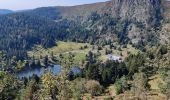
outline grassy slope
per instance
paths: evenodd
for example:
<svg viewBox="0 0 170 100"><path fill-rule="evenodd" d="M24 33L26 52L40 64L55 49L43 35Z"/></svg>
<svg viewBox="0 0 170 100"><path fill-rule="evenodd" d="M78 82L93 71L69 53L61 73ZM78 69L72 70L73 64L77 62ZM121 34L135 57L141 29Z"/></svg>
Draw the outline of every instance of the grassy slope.
<svg viewBox="0 0 170 100"><path fill-rule="evenodd" d="M48 56L50 57L53 52L54 57L55 56L58 57L60 53L61 54L62 54L65 60L68 60L68 56L70 52L75 55L74 60L75 64L81 64L85 59L86 53L87 55L89 51L91 51L95 53L97 53L98 49L97 51L97 46L94 45L92 46L93 45L91 45L87 43L81 43L69 42L65 42L59 41L58 43L57 41L57 46L53 46L55 47L44 49L46 48L42 48L42 46L38 45L33 48L33 50L28 52L29 57L33 57L34 56L35 58L39 58L41 56L43 57ZM134 54L135 54L140 51L134 48L130 45L127 45L127 48L122 48L121 51L117 49L112 49L112 54L118 56L122 56L123 60L126 56L127 58L128 52ZM103 49L99 51L101 55L99 56L99 60L106 61L107 59L107 55L105 55L105 50L106 48L109 49L109 46L105 46L104 48L103 46ZM89 48L81 49L79 48L83 47L86 46ZM94 49L93 48L93 47L94 46Z"/></svg>
<svg viewBox="0 0 170 100"><path fill-rule="evenodd" d="M164 82L160 77L159 75L154 75L156 76L153 76L149 78L149 82L148 82L151 87L149 88L152 90L159 90L160 88L159 89L159 84L162 83L164 84Z"/></svg>
<svg viewBox="0 0 170 100"><path fill-rule="evenodd" d="M87 44L80 43L68 42L63 42L61 41L56 44L58 45L51 48L47 48L49 49L41 48L43 47L39 45L34 47L33 50L28 52L28 54L31 58L34 54L35 59L36 58L37 58L41 55L43 57L47 55L50 56L51 53L53 52L54 55L62 53L66 53L74 51L81 51L80 48L86 45L89 46L91 45Z"/></svg>
<svg viewBox="0 0 170 100"><path fill-rule="evenodd" d="M136 49L130 45L127 45L127 48L122 48L121 51L117 49L113 49L112 52L112 54L116 56L120 56L124 59L128 56L128 52L132 54L136 54L140 51ZM101 52L102 55L101 55L99 59L101 60L105 60L103 61L107 60L107 55L105 55L105 51L104 48ZM109 47L104 47L107 48ZM122 54L122 55L121 56L121 54Z"/></svg>
<svg viewBox="0 0 170 100"><path fill-rule="evenodd" d="M41 55L43 57L48 56L50 57L53 52L53 54L54 56L58 58L59 58L60 53L61 54L63 55L63 59L58 59L61 60L66 60L67 62L69 54L70 53L74 54L75 58L74 56L74 63L79 65L80 64L81 64L83 60L84 62L87 53L91 50L92 46L90 44L84 43L79 43L69 42L65 42L59 41L58 43L57 41L57 46L55 46L51 48L46 49L39 45L35 46L32 51L29 51L28 54L29 57L33 57L33 56L38 59ZM81 50L80 48L85 46L88 46L88 48L84 49Z"/></svg>

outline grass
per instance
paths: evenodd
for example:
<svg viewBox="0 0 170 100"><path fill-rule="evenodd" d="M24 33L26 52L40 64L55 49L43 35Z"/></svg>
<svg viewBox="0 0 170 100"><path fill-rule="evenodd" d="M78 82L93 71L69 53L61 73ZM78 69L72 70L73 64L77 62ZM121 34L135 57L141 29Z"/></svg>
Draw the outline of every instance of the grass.
<svg viewBox="0 0 170 100"><path fill-rule="evenodd" d="M74 59L74 64L77 65L82 65L82 61L85 61L86 57L86 53L81 53L77 52L75 53L76 52L72 53L74 56L73 61ZM69 57L69 53L63 53L62 56L63 54L63 59L60 59L60 61L64 61L62 60L67 61L68 61Z"/></svg>
<svg viewBox="0 0 170 100"><path fill-rule="evenodd" d="M92 48L92 46L90 44L84 43L67 42L65 42L59 41L58 43L57 41L57 46L55 46L51 48L46 49L39 45L35 46L32 51L29 51L28 54L29 57L33 57L33 56L37 59L39 59L41 55L41 57L49 56L50 57L53 52L53 54L56 58L57 57L60 62L64 61L68 61L69 57L69 53L72 53L74 55L74 59L73 57L75 65L79 65L78 66L82 64L82 61L85 61L86 55ZM60 59L59 56L61 54L63 55L63 59ZM87 46L87 48L82 49L80 48L84 47Z"/></svg>
<svg viewBox="0 0 170 100"><path fill-rule="evenodd" d="M48 48L46 49L39 45L35 46L32 51L28 51L28 55L29 57L33 57L34 55L34 58L39 59L41 55L41 57L49 56L50 57L53 52L53 54L54 56L59 58L59 61L65 60L63 61L68 61L69 52L70 53L74 54L74 63L77 65L82 65L82 62L85 61L86 56L90 50L91 51L94 53L98 53L97 46L88 44L89 43L82 43L70 42L66 42L58 41L57 44L58 45L51 48ZM127 48L122 48L121 51L117 49L112 49L112 54L118 56L122 56L123 59L128 56L128 52L133 53L131 54L135 54L139 51L137 50L130 45L128 45ZM109 46L106 46L102 48L103 49L99 51L101 55L99 56L99 60L104 61L105 61L109 58L108 57L105 53L105 51L106 47L109 51ZM63 55L64 59L60 59L59 56L61 54ZM87 46L87 48L86 48L80 49L83 47L84 47ZM92 50L93 46L96 48Z"/></svg>
<svg viewBox="0 0 170 100"><path fill-rule="evenodd" d="M133 47L131 46L133 45L127 45L127 48L121 48L121 51L116 49L113 49L112 52L113 55L122 57L123 61L128 55L129 54L136 54L140 51L138 50ZM101 55L99 59L105 61L107 60L107 55L105 55L105 49L104 49L100 51L101 53ZM108 49L110 48L106 47L104 47Z"/></svg>
<svg viewBox="0 0 170 100"><path fill-rule="evenodd" d="M76 51L74 50L80 51L80 48L85 46L86 44L89 48L92 47L88 44L82 43L66 42L59 41L58 43L57 41L57 46L55 46L51 48L46 49L39 45L35 46L32 51L29 51L28 54L30 57L34 56L35 58L39 58L41 54L42 58L43 57L47 55L50 56L53 51L54 56L55 55L62 53L60 54L65 53Z"/></svg>
<svg viewBox="0 0 170 100"><path fill-rule="evenodd" d="M116 96L116 94L115 85L113 84L111 84L108 88L109 93L112 97L115 96Z"/></svg>
<svg viewBox="0 0 170 100"><path fill-rule="evenodd" d="M124 58L128 56L128 52L131 54L136 54L140 51L139 50L133 47L131 46L133 45L127 45L127 48L123 48L121 54L122 52L123 58Z"/></svg>
<svg viewBox="0 0 170 100"><path fill-rule="evenodd" d="M74 56L76 57L74 58L76 62L78 62L85 61L86 57L86 54L84 53L78 53Z"/></svg>
<svg viewBox="0 0 170 100"><path fill-rule="evenodd" d="M164 82L160 77L159 75L155 75L149 78L149 82L148 82L151 87L150 88L150 89L155 90L159 90L160 88L159 89L159 84L162 83L164 84Z"/></svg>

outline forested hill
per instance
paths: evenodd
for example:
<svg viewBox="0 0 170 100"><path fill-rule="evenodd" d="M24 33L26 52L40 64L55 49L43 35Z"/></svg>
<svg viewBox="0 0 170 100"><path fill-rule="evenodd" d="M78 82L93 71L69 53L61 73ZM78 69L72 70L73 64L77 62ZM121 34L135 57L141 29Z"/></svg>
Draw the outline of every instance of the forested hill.
<svg viewBox="0 0 170 100"><path fill-rule="evenodd" d="M24 52L29 49L30 49L36 44L40 44L47 48L55 45L55 41L60 40L68 40L82 42L87 42L99 44L105 44L109 41L116 42L120 44L124 44L131 43L135 45L141 44L141 40L145 44L153 41L149 38L154 34L149 34L152 32L148 32L148 29L158 27L163 17L161 11L162 7L161 4L161 0L113 0L107 2L99 3L69 7L47 7L39 8L32 10L21 12L5 15L0 15L0 50L8 51L9 56L16 55L21 55L20 52ZM9 52L14 51L16 52Z"/></svg>
<svg viewBox="0 0 170 100"><path fill-rule="evenodd" d="M4 9L0 9L0 15L9 14L14 12L12 10Z"/></svg>
<svg viewBox="0 0 170 100"><path fill-rule="evenodd" d="M66 40L68 36L72 31L71 28L74 27L78 27L78 29L73 32L77 32L80 30L81 32L81 27L71 21L64 20L60 22L56 22L52 20L46 19L46 18L35 15L32 15L24 13L17 13L13 14L1 16L0 17L0 45L0 50L2 50L7 51L9 56L15 56L13 55L22 56L24 52L25 54L26 52L26 50L30 50L35 44L40 44L45 47L45 48L50 47L55 45L57 40ZM73 33L70 37L74 37Z"/></svg>

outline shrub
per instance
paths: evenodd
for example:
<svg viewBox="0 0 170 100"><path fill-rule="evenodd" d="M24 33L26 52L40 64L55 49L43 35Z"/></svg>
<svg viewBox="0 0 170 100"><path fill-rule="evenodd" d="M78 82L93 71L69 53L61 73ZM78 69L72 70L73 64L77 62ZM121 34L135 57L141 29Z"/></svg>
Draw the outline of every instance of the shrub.
<svg viewBox="0 0 170 100"><path fill-rule="evenodd" d="M71 86L71 90L73 94L72 95L75 100L81 100L81 98L85 92L85 84L86 80L84 79L78 79L80 78L76 79L72 82Z"/></svg>
<svg viewBox="0 0 170 100"><path fill-rule="evenodd" d="M115 86L116 94L119 94L129 89L129 84L128 86L127 80L125 76L123 76L123 77L119 79L115 82Z"/></svg>
<svg viewBox="0 0 170 100"><path fill-rule="evenodd" d="M166 46L164 45L162 45L159 50L159 51L161 54L162 55L167 54L168 51Z"/></svg>
<svg viewBox="0 0 170 100"><path fill-rule="evenodd" d="M85 85L86 91L92 95L93 96L95 96L101 94L102 90L102 87L99 82L94 80L89 80L91 81L87 81Z"/></svg>
<svg viewBox="0 0 170 100"><path fill-rule="evenodd" d="M122 88L120 79L119 81L118 79L115 83L115 88L117 96L118 94L122 93Z"/></svg>

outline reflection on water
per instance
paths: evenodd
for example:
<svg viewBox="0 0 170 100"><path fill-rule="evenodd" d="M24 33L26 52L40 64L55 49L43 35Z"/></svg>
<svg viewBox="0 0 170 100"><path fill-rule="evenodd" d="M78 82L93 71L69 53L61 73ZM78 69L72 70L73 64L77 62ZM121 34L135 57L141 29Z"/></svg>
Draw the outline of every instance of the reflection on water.
<svg viewBox="0 0 170 100"><path fill-rule="evenodd" d="M32 75L36 75L40 77L41 76L46 72L49 71L56 75L60 73L61 71L62 70L60 65L53 65L55 66L50 66L47 68L42 67L40 68L29 69L22 71L18 73L17 74L18 77L21 78L25 77L28 78L34 76ZM76 67L75 67L73 68L72 69L73 73L80 73L81 71L81 69Z"/></svg>

